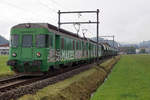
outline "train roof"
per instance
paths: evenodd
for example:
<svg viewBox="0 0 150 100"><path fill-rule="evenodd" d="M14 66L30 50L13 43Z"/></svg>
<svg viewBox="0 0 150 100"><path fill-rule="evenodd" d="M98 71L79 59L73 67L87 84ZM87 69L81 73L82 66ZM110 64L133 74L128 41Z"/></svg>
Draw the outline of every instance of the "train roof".
<svg viewBox="0 0 150 100"><path fill-rule="evenodd" d="M24 28L28 26L28 27L33 28L39 28L40 27L49 29L62 33L66 35L69 35L74 37L79 38L83 40L88 41L95 43L98 43L90 39L81 37L74 33L61 28L60 29L57 27L51 24L47 23L21 23L23 24L14 25L16 26L12 27L12 29L15 28Z"/></svg>
<svg viewBox="0 0 150 100"><path fill-rule="evenodd" d="M26 28L26 27L30 28L28 27L33 28L37 28L42 27L40 28L45 28L56 31L57 32L59 32L66 35L70 35L70 36L74 37L87 41L89 41L96 44L97 42L94 41L88 38L85 38L81 37L74 33L61 28L60 29L56 26L48 23L21 23L23 24L14 25L16 26L12 27L12 29L15 28ZM99 45L103 46L105 49L109 47L112 47L107 43L99 43Z"/></svg>

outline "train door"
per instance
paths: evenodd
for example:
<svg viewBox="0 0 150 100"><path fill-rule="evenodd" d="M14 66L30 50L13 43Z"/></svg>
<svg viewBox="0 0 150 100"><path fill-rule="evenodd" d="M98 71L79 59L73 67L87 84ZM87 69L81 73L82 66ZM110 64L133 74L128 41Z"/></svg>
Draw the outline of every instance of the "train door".
<svg viewBox="0 0 150 100"><path fill-rule="evenodd" d="M60 35L55 35L55 52L56 58L55 58L57 63L57 61L60 61L61 52L60 47L61 47L60 40Z"/></svg>
<svg viewBox="0 0 150 100"><path fill-rule="evenodd" d="M74 56L75 54L75 40L73 40L73 46Z"/></svg>
<svg viewBox="0 0 150 100"><path fill-rule="evenodd" d="M84 41L82 41L82 58L84 58L84 49L85 51L84 45Z"/></svg>
<svg viewBox="0 0 150 100"><path fill-rule="evenodd" d="M65 38L61 36L61 43L60 41L61 45L61 61L67 60L65 58L66 53L65 55Z"/></svg>
<svg viewBox="0 0 150 100"><path fill-rule="evenodd" d="M87 44L87 42L83 41L83 56L85 59L88 55Z"/></svg>
<svg viewBox="0 0 150 100"><path fill-rule="evenodd" d="M33 53L33 35L31 34L23 34L22 37L22 42L21 55L22 59L32 59Z"/></svg>
<svg viewBox="0 0 150 100"><path fill-rule="evenodd" d="M89 50L88 51L89 47L88 42L86 42L86 58L87 58L90 56L88 55L89 53L88 54Z"/></svg>
<svg viewBox="0 0 150 100"><path fill-rule="evenodd" d="M93 57L92 56L92 53L91 55L92 52L91 53L92 50L91 46L93 45L90 43L89 44L89 58Z"/></svg>

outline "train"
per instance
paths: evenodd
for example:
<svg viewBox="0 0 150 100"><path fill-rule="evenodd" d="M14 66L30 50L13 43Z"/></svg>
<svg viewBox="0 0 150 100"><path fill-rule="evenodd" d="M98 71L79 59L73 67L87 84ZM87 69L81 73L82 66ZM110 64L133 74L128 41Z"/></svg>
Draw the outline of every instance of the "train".
<svg viewBox="0 0 150 100"><path fill-rule="evenodd" d="M14 26L11 28L10 37L10 44L9 57L7 63L8 66L10 66L10 69L16 73L44 73L58 69L64 66L88 62L92 62L97 60L95 59L99 59L109 56L113 56L117 55L117 49L113 48L107 44L105 43L99 43L98 46L96 42L87 38L81 37L73 33L63 29L57 27L51 24L45 23L23 23ZM97 46L98 48L98 58L97 57Z"/></svg>

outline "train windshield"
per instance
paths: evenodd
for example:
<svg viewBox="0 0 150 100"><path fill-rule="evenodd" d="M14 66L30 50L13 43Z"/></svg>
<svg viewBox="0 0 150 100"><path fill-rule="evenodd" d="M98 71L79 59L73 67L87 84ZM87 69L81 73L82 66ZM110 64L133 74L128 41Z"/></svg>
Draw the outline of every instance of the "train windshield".
<svg viewBox="0 0 150 100"><path fill-rule="evenodd" d="M11 35L11 47L17 47L19 43L19 36L17 35Z"/></svg>
<svg viewBox="0 0 150 100"><path fill-rule="evenodd" d="M32 47L32 35L23 35L22 40L22 47Z"/></svg>
<svg viewBox="0 0 150 100"><path fill-rule="evenodd" d="M39 34L41 35L36 35L36 47L42 47L40 48L44 47L47 47L48 45L48 35L43 35Z"/></svg>

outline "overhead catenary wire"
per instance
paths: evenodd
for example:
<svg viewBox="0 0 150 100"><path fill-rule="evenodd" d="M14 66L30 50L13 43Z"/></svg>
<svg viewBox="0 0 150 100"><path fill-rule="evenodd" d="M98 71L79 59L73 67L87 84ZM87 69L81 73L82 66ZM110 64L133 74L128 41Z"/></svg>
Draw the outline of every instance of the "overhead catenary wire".
<svg viewBox="0 0 150 100"><path fill-rule="evenodd" d="M10 6L17 9L22 11L33 15L34 14L35 16L36 17L32 16L33 17L29 16L28 17L27 19L26 16L24 18L23 16L19 18L21 19L31 21L33 21L37 19L38 21L38 19L43 20L41 19L46 20L42 18L44 17L40 16L42 15L36 12L32 12L34 11L27 9L22 6L14 4L15 3L10 3L10 1L8 2L7 0L3 0L3 2L2 3ZM51 5L55 4L56 6L61 7L57 5L61 5L55 1L57 0L50 1L54 4L52 4L51 4L49 7L48 2L38 0L40 3L39 4L44 7L48 9L48 11L49 9L51 13L57 14L57 9L54 9L56 8ZM48 14L47 18L52 19L50 20L55 20L56 22L57 18L58 17L54 17L50 16L49 15L48 13L47 16ZM78 14L78 18L81 18L82 20L82 15L80 14Z"/></svg>
<svg viewBox="0 0 150 100"><path fill-rule="evenodd" d="M54 5L58 6L57 8L59 7L59 8L63 8L64 9L64 8L66 9L65 7L62 7L62 5L55 0L50 0L51 3L53 3ZM43 4L43 2L42 3L43 6L45 6L45 7L49 8L49 5L51 6L50 4L48 4L48 2L45 4L45 3ZM78 17L78 21L80 17L85 20L85 18L84 17L82 17L82 15L80 13L77 14ZM78 34L80 30L78 31L75 29L77 31ZM56 10L53 10L54 13ZM46 2L47 0L45 0ZM41 1L40 2L41 2ZM48 4L48 5L47 4ZM50 9L51 9L51 8ZM67 9L68 10L68 9Z"/></svg>
<svg viewBox="0 0 150 100"><path fill-rule="evenodd" d="M24 11L24 12L32 14L38 15L38 17L42 15L41 14L36 13L30 10L24 9L24 8L9 2L8 2L5 0L6 1L1 1L1 4L4 4L12 7L17 9L18 10ZM33 20L31 16L30 19L32 19ZM26 18L22 18L20 19L24 19ZM36 17L37 19L37 16Z"/></svg>
<svg viewBox="0 0 150 100"><path fill-rule="evenodd" d="M37 1L40 2L41 5L47 8L53 12L53 13L57 13L58 10L51 8L51 5L48 5L39 0Z"/></svg>
<svg viewBox="0 0 150 100"><path fill-rule="evenodd" d="M70 10L64 6L56 1L57 0L50 0L51 2L63 9L68 10Z"/></svg>
<svg viewBox="0 0 150 100"><path fill-rule="evenodd" d="M2 4L4 4L12 7L17 9L18 10L24 11L27 12L26 9L23 8L19 6L13 5L15 4L10 3L5 0L6 1L2 0L1 3ZM28 13L29 13L29 12L28 11Z"/></svg>

